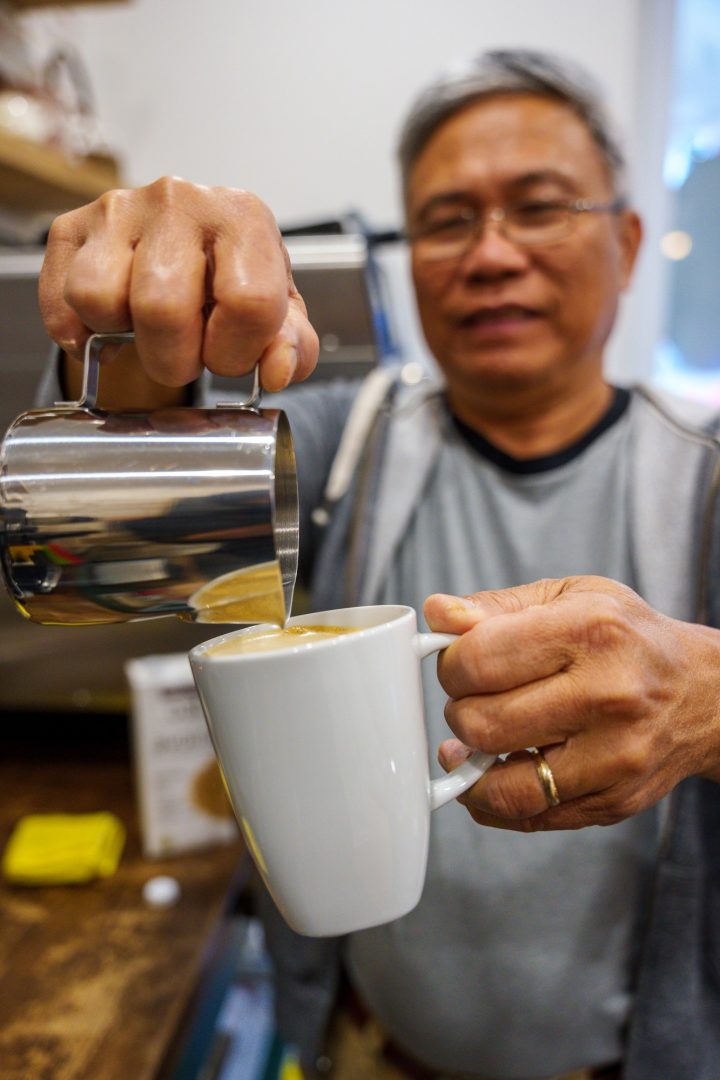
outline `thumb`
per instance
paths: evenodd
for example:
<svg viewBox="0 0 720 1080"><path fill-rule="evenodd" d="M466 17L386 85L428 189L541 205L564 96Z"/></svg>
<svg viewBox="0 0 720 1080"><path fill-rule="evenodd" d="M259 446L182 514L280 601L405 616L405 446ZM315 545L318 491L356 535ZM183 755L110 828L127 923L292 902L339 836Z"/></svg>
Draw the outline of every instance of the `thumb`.
<svg viewBox="0 0 720 1080"><path fill-rule="evenodd" d="M435 632L462 634L489 618L502 614L517 613L534 606L547 604L567 590L570 579L544 579L532 583L506 589L480 592L462 597L443 594L434 594L427 598L423 606L424 615L430 629Z"/></svg>

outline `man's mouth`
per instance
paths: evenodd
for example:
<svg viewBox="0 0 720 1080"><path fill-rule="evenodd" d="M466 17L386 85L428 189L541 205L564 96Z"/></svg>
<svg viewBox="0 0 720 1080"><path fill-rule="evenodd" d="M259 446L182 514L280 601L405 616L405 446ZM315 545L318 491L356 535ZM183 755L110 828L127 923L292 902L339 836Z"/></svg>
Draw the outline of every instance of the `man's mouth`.
<svg viewBox="0 0 720 1080"><path fill-rule="evenodd" d="M460 322L463 327L472 328L495 328L519 326L536 320L540 317L538 312L532 309L518 305L508 304L478 309L461 318Z"/></svg>

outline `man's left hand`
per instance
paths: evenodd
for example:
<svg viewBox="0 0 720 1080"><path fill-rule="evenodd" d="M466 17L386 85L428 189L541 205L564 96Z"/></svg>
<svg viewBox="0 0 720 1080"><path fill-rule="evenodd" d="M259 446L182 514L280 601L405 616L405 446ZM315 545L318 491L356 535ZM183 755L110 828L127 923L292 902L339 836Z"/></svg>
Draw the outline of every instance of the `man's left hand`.
<svg viewBox="0 0 720 1080"><path fill-rule="evenodd" d="M457 737L441 744L438 758L447 771L467 758L470 748L507 756L460 798L477 823L526 832L614 824L653 805L688 775L700 775L720 781L720 631L671 619L655 611L627 587L597 576L540 581L516 588L462 598L436 595L427 599L424 610L431 630L462 635L438 659L438 675L451 700L446 707L446 720ZM552 807L530 748L540 748L551 770L560 804Z"/></svg>

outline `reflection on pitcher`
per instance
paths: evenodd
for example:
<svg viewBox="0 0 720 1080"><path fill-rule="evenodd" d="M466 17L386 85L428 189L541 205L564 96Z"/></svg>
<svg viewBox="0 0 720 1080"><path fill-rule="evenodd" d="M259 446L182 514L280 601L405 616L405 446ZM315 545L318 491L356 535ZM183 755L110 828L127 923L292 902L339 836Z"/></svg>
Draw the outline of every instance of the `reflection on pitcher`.
<svg viewBox="0 0 720 1080"><path fill-rule="evenodd" d="M173 408L144 413L106 413L82 401L22 414L9 429L2 448L6 467L0 480L0 554L7 584L21 613L40 623L87 625L174 614L189 620L243 623L266 621L282 624L291 607L297 564L298 519L294 453L289 425L282 411L241 407ZM92 364L92 344L85 362Z"/></svg>

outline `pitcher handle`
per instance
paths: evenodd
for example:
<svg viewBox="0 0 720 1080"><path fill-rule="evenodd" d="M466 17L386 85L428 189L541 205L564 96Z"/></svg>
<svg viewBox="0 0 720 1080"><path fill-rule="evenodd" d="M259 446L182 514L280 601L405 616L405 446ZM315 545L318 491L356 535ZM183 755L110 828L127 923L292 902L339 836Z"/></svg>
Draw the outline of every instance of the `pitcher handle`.
<svg viewBox="0 0 720 1080"><path fill-rule="evenodd" d="M54 402L54 407L95 409L97 402L101 351L106 345L113 344L124 345L134 341L134 334L131 330L126 332L98 333L90 335L86 342L84 353L84 367L81 394L78 400ZM257 411L260 403L262 391L258 364L254 370L253 386L249 397L244 401L224 401L216 403L218 407L228 408L251 409Z"/></svg>
<svg viewBox="0 0 720 1080"><path fill-rule="evenodd" d="M53 403L55 407L64 408L78 408L95 409L97 402L100 360L100 353L107 344L126 344L134 341L134 334L130 332L118 332L116 333L99 333L90 335L85 343L83 380L80 397L75 401L61 401Z"/></svg>
<svg viewBox="0 0 720 1080"><path fill-rule="evenodd" d="M253 386L249 397L244 401L219 401L216 403L217 407L235 409L250 409L258 412L261 399L262 391L260 380L259 365L256 365L253 373Z"/></svg>

